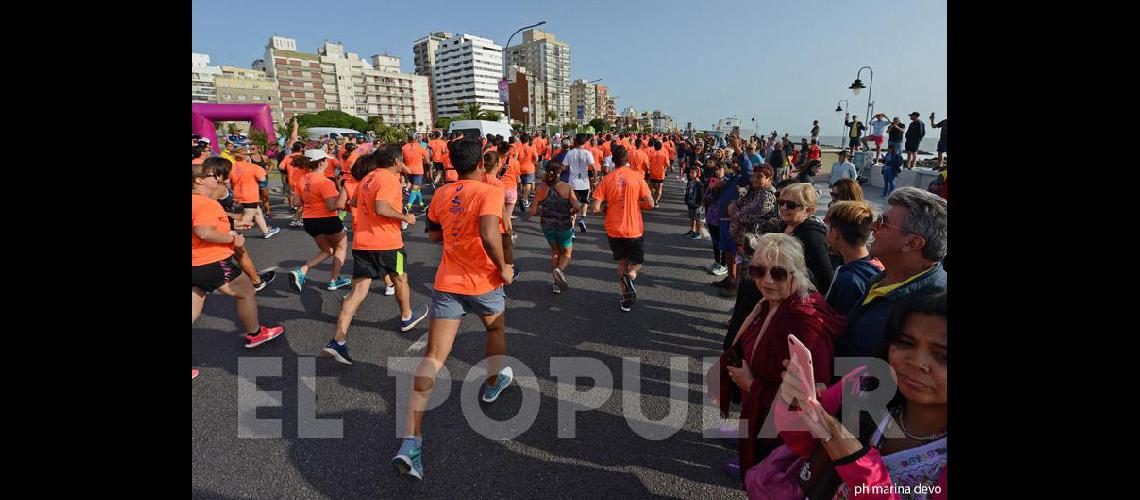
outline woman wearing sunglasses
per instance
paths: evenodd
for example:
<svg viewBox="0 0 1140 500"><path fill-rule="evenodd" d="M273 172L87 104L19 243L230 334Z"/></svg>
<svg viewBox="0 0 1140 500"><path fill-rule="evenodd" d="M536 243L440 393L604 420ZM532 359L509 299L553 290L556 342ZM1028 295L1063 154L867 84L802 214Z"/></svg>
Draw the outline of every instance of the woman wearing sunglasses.
<svg viewBox="0 0 1140 500"><path fill-rule="evenodd" d="M718 401L723 415L727 414L730 399L724 396L731 383L740 389L742 395L740 420L748 422L747 437L740 440L738 447L738 465L727 464L729 473L748 470L779 444L777 439L760 439L756 437L771 408L780 386L784 360L789 358L788 335L793 334L811 351L815 380L831 381L835 338L843 332L846 322L844 317L828 305L807 275L803 246L795 237L779 233L762 234L752 246L756 248L748 268L749 276L760 291L762 298L743 322L726 356L734 355L740 362L739 366L730 366L734 362L725 362L721 371L721 396Z"/></svg>
<svg viewBox="0 0 1140 500"><path fill-rule="evenodd" d="M780 193L777 203L782 224L780 231L798 239L803 247L809 276L816 290L825 294L833 277L833 269L826 237L828 230L820 218L814 216L817 209L818 193L812 184L802 183L795 183L785 187Z"/></svg>

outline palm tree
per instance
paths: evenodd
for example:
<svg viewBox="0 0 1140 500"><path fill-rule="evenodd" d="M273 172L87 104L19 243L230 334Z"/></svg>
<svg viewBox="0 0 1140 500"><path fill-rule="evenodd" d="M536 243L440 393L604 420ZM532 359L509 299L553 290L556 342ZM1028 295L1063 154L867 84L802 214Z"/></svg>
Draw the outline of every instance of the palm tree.
<svg viewBox="0 0 1140 500"><path fill-rule="evenodd" d="M241 131L240 130L237 124L232 122L230 122L227 126L227 133L233 135L233 134L237 134Z"/></svg>

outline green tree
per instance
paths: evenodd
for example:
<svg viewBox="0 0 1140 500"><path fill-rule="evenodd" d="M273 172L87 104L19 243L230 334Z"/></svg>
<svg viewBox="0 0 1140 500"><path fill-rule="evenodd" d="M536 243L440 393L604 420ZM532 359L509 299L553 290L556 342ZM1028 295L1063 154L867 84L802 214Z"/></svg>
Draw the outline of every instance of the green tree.
<svg viewBox="0 0 1140 500"><path fill-rule="evenodd" d="M593 127L595 131L600 132L608 131L610 127L608 123L604 119L600 118L596 118L588 122L589 126Z"/></svg>
<svg viewBox="0 0 1140 500"><path fill-rule="evenodd" d="M314 114L299 115L298 120L300 125L306 127L324 127L347 128L361 132L369 129L370 125L368 121L341 111L333 110L325 110Z"/></svg>
<svg viewBox="0 0 1140 500"><path fill-rule="evenodd" d="M553 122L557 119L558 115L555 111L548 111L545 116L547 120L547 124L549 124Z"/></svg>
<svg viewBox="0 0 1140 500"><path fill-rule="evenodd" d="M276 134L288 142L291 133L292 121L297 119L295 117L288 122L284 124L277 125L275 129ZM299 141L305 141L308 135L308 128L298 123L297 136ZM285 148L291 148L291 144L286 144Z"/></svg>
<svg viewBox="0 0 1140 500"><path fill-rule="evenodd" d="M498 121L502 118L502 113L491 111L484 111L480 119L490 121Z"/></svg>
<svg viewBox="0 0 1140 500"><path fill-rule="evenodd" d="M269 149L269 145L268 134L263 131L255 129L251 129L249 136L250 143L258 147L262 153L266 153Z"/></svg>
<svg viewBox="0 0 1140 500"><path fill-rule="evenodd" d="M451 118L445 117L441 117L435 121L434 127L446 131L450 128L450 123L454 120Z"/></svg>
<svg viewBox="0 0 1140 500"><path fill-rule="evenodd" d="M240 130L239 126L235 123L233 122L229 122L226 127L228 135L229 134L237 134L241 131Z"/></svg>

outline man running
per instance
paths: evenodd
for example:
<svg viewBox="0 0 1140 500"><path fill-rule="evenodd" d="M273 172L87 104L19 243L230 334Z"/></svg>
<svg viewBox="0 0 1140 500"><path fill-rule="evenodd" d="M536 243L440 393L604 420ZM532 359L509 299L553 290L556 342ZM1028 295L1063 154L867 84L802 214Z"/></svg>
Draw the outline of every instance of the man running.
<svg viewBox="0 0 1140 500"><path fill-rule="evenodd" d="M399 177L400 169L394 145L377 151L373 157L362 160L359 167L352 170L353 177L360 173L360 183L349 204L354 206L352 247L353 265L352 291L342 302L336 325L335 336L322 351L320 355L330 357L342 364L349 365L353 363L347 348L347 332L355 313L368 294L372 280L387 275L394 283L396 300L400 309L400 332L408 332L429 313L426 305L414 313L411 307L409 283L405 270L406 254L402 237L401 222L415 224L415 215L403 214L399 209L402 199Z"/></svg>
<svg viewBox="0 0 1140 500"><path fill-rule="evenodd" d="M613 149L613 161L618 167L614 172L604 178L593 195L593 210L600 213L603 200L608 204L605 216L605 227L614 260L618 262L617 272L620 278L621 298L619 304L622 311L629 312L636 298L636 289L634 285L638 271L644 261L643 238L643 223L640 209L649 210L653 208L653 200L648 186L641 173L629 168L629 154L625 148L618 146Z"/></svg>
<svg viewBox="0 0 1140 500"><path fill-rule="evenodd" d="M585 146L587 139L587 134L578 134L575 138L575 148L567 152L559 162L567 166L566 170L569 174L569 182L575 194L583 208L581 215L577 221L577 227L583 233L587 232L585 219L588 213L585 208L589 202L590 187L595 175L593 168L594 164L594 156Z"/></svg>
<svg viewBox="0 0 1140 500"><path fill-rule="evenodd" d="M415 134L411 134L408 138L407 142L402 148L402 153L404 165L408 167L408 179L411 185L408 200L404 209L411 213L414 202L418 201L420 206L420 213L422 216L425 204L421 191L421 186L423 181L424 169L428 164L427 152L420 144Z"/></svg>
<svg viewBox="0 0 1140 500"><path fill-rule="evenodd" d="M663 192L663 186L666 175L666 169L669 164L669 159L668 152L663 149L662 141L655 139L652 140L653 152L650 157L649 162L650 177L649 184L653 197L654 208L658 206Z"/></svg>
<svg viewBox="0 0 1140 500"><path fill-rule="evenodd" d="M519 137L520 141L515 147L515 152L518 158L521 177L522 192L520 196L520 203L524 209L528 209L531 204L530 197L534 190L534 186L536 167L535 163L536 159L535 149L530 144L531 138L528 134L524 133Z"/></svg>
<svg viewBox="0 0 1140 500"><path fill-rule="evenodd" d="M434 388L437 374L450 353L464 313L476 314L481 318L487 333L485 352L488 358L489 374L482 395L483 402L494 402L513 379L513 371L508 367L502 368L505 351L505 296L502 286L512 282L513 268L504 259L499 230L504 198L497 188L482 182L482 147L478 140L464 140L452 145L450 155L460 180L439 188L428 209L429 239L443 243L443 255L437 270L431 307L428 345L423 359L415 371L402 444L392 462L398 472L423 480L422 447L422 422L425 408Z"/></svg>

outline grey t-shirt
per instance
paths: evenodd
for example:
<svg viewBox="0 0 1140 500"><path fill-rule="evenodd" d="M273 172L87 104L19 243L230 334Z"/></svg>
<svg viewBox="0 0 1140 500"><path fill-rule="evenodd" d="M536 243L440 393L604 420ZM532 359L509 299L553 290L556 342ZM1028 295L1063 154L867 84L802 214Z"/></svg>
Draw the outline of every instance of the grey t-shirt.
<svg viewBox="0 0 1140 500"><path fill-rule="evenodd" d="M837 162L832 165L828 184L830 186L839 180L845 178L853 180L857 180L857 171L855 166L849 162L845 162L841 163Z"/></svg>

